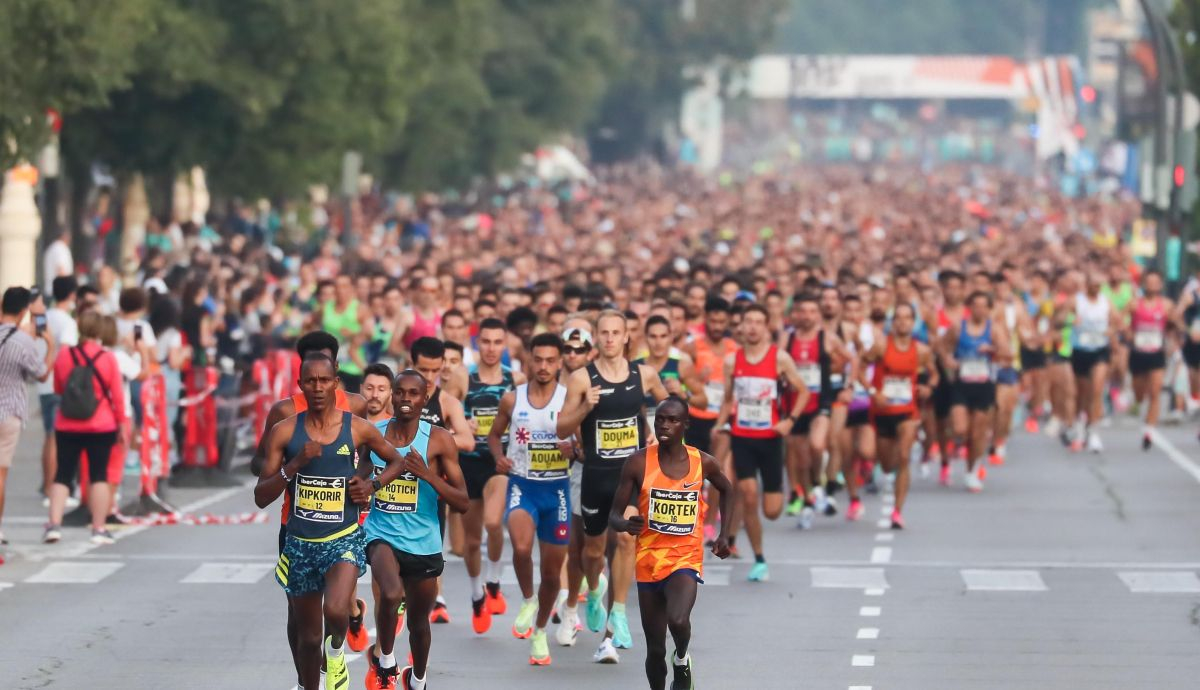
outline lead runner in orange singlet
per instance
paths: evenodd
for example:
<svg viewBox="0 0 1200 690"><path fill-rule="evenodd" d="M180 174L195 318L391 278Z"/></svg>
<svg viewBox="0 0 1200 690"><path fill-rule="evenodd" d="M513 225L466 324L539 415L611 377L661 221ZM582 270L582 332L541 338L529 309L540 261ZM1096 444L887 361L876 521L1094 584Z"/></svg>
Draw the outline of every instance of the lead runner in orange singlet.
<svg viewBox="0 0 1200 690"><path fill-rule="evenodd" d="M665 637L669 629L676 648L672 661L672 690L693 688L691 656L688 651L691 638L690 616L702 581L704 549L703 525L706 508L704 485L706 480L719 492L721 513L729 515L733 505L732 485L714 457L682 442L689 422L686 402L671 396L658 405L653 428L658 443L631 454L623 467L609 519L610 528L636 536L636 575L642 624L647 643L646 672L651 690L665 690L667 674ZM722 530L711 548L714 556L728 558L731 521L723 521ZM625 519L624 510L636 495L638 514Z"/></svg>

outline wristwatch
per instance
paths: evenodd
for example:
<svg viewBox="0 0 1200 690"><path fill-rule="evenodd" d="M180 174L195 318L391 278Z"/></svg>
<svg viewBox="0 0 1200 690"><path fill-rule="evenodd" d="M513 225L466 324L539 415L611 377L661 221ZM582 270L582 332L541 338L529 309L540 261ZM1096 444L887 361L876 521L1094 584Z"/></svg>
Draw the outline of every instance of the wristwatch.
<svg viewBox="0 0 1200 690"><path fill-rule="evenodd" d="M372 490L378 492L381 488L381 484L378 479L372 479L371 482Z"/></svg>

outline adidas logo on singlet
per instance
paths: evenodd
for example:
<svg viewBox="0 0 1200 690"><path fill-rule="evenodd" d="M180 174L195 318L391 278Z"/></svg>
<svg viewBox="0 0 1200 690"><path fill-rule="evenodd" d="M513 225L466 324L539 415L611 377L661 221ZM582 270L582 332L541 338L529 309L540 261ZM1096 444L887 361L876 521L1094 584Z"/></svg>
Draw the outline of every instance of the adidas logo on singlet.
<svg viewBox="0 0 1200 690"><path fill-rule="evenodd" d="M337 455L351 455L351 450L347 444L343 444L336 452Z"/></svg>

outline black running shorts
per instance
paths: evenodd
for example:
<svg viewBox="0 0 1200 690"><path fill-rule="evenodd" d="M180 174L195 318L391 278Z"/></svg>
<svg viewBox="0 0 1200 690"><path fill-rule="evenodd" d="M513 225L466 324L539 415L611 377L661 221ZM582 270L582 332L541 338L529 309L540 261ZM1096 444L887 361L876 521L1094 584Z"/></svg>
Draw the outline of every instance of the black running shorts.
<svg viewBox="0 0 1200 690"><path fill-rule="evenodd" d="M747 479L759 479L761 492L766 493L781 493L783 485L783 464L782 439L778 437L762 439L731 436L731 448L736 478L740 480Z"/></svg>
<svg viewBox="0 0 1200 690"><path fill-rule="evenodd" d="M589 462L583 464L583 469L580 501L584 533L589 536L598 536L604 533L607 528L614 497L619 483L623 462Z"/></svg>

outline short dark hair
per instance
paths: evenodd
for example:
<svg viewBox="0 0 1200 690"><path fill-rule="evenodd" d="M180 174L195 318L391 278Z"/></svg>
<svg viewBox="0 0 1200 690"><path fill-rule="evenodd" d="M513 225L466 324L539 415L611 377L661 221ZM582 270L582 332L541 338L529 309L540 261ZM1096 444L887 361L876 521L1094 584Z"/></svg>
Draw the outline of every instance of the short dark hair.
<svg viewBox="0 0 1200 690"><path fill-rule="evenodd" d="M976 290L971 293L968 297L966 303L969 304L973 303L976 299L981 297L985 299L989 307L993 305L993 301L992 297L988 292Z"/></svg>
<svg viewBox="0 0 1200 690"><path fill-rule="evenodd" d="M442 318L443 323L448 318L456 317L462 319L465 323L466 319L465 316L460 310L456 309L450 309L443 313Z"/></svg>
<svg viewBox="0 0 1200 690"><path fill-rule="evenodd" d="M478 330L480 332L487 330L496 330L507 331L505 323L498 318L490 317L482 320L479 325Z"/></svg>
<svg viewBox="0 0 1200 690"><path fill-rule="evenodd" d="M418 371L412 368L407 368L397 373L393 378L393 385L401 379L408 377L415 377L421 380L424 385L428 383L424 376Z"/></svg>
<svg viewBox="0 0 1200 690"><path fill-rule="evenodd" d="M509 312L506 322L509 331L514 331L524 325L532 325L536 326L538 322L538 317L535 311L528 307L518 307Z"/></svg>
<svg viewBox="0 0 1200 690"><path fill-rule="evenodd" d="M721 297L717 296L711 296L706 299L704 310L707 313L723 312L727 314L730 312L731 307L728 301Z"/></svg>
<svg viewBox="0 0 1200 690"><path fill-rule="evenodd" d="M4 291L2 302L2 313L5 315L18 315L29 307L32 300L32 296L31 291L27 288L19 286L13 286Z"/></svg>
<svg viewBox="0 0 1200 690"><path fill-rule="evenodd" d="M78 282L74 276L57 276L52 282L52 287L51 291L53 299L57 303L65 302L71 298L76 292L78 288Z"/></svg>
<svg viewBox="0 0 1200 690"><path fill-rule="evenodd" d="M86 284L78 287L75 293L76 301L81 301L86 297L90 295L100 295L98 290L94 285Z"/></svg>
<svg viewBox="0 0 1200 690"><path fill-rule="evenodd" d="M743 314L747 314L753 312L761 313L765 319L769 320L770 318L768 311L762 304L752 302L752 303L747 304L743 311Z"/></svg>
<svg viewBox="0 0 1200 690"><path fill-rule="evenodd" d="M459 353L460 355L465 354L465 348L459 343L448 340L443 340L444 350L453 350Z"/></svg>
<svg viewBox="0 0 1200 690"><path fill-rule="evenodd" d="M532 338L530 346L530 350L540 347L552 347L556 349L560 355L563 353L565 345L559 336L555 334L546 332L537 335Z"/></svg>
<svg viewBox="0 0 1200 690"><path fill-rule="evenodd" d="M381 362L376 362L369 365L364 369L363 376L364 380L368 376L378 376L386 378L389 382L394 379L394 375L390 367Z"/></svg>
<svg viewBox="0 0 1200 690"><path fill-rule="evenodd" d="M338 355L339 345L337 338L328 332L322 331L312 331L300 337L296 343L296 353L304 360L321 353L324 350L329 350L332 354L332 358L336 360Z"/></svg>
<svg viewBox="0 0 1200 690"><path fill-rule="evenodd" d="M118 299L118 305L121 311L126 313L140 311L146 308L147 299L145 290L139 287L130 287L121 290Z"/></svg>
<svg viewBox="0 0 1200 690"><path fill-rule="evenodd" d="M412 360L415 364L419 357L425 357L429 359L443 359L445 355L445 346L442 340L428 336L416 339L410 347L410 352Z"/></svg>
<svg viewBox="0 0 1200 690"><path fill-rule="evenodd" d="M648 317L644 325L644 329L647 333L651 326L658 325L666 326L670 331L670 323L668 319L660 314L656 314Z"/></svg>
<svg viewBox="0 0 1200 690"><path fill-rule="evenodd" d="M558 314L568 314L569 316L570 311L566 307L561 304L556 303L549 308L547 314L548 316L552 316Z"/></svg>
<svg viewBox="0 0 1200 690"><path fill-rule="evenodd" d="M338 371L338 367L333 359L323 352L315 351L304 357L301 366L301 371L303 371L304 367L312 363L316 363L323 362L328 364L333 369L336 377Z"/></svg>

